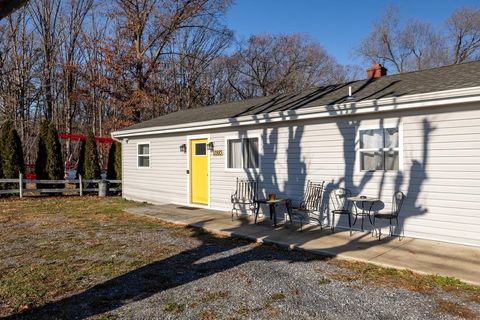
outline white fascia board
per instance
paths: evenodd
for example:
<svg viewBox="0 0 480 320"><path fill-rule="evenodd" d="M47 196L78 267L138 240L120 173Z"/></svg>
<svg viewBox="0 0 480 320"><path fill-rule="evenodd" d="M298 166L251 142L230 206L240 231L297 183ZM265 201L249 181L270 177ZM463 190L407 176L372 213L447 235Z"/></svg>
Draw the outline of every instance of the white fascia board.
<svg viewBox="0 0 480 320"><path fill-rule="evenodd" d="M295 110L268 113L257 115L251 115L234 118L187 123L177 125L153 127L137 129L116 131L111 134L114 139L147 135L153 135L200 130L242 126L289 121L331 117L349 116L380 112L410 109L480 101L480 87L466 88L442 91L398 97L393 97L358 102L353 102L330 105L326 105Z"/></svg>

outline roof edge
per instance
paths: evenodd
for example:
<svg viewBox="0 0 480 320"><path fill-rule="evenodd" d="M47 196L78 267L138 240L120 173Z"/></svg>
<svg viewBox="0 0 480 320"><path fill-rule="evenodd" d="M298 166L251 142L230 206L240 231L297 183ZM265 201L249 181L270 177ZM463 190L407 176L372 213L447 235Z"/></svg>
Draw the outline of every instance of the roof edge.
<svg viewBox="0 0 480 320"><path fill-rule="evenodd" d="M234 118L228 118L166 126L160 126L145 128L126 130L118 130L111 133L112 138L117 139L143 135L162 134L228 127L234 127L267 123L329 117L349 116L359 114L366 114L376 112L380 112L427 107L442 105L480 101L480 86L440 91L395 97L391 97L379 99L374 99L358 102L352 102L328 105L324 105L301 109L260 114L261 115L251 115Z"/></svg>

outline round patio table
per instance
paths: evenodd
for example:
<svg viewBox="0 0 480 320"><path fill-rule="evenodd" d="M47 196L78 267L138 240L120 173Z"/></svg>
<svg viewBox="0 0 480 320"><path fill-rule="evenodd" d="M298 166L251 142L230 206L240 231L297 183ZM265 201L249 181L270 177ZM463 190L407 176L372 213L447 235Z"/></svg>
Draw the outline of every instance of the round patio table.
<svg viewBox="0 0 480 320"><path fill-rule="evenodd" d="M361 230L364 231L364 217L367 216L372 227L374 226L374 225L371 219L371 210L373 206L375 203L380 201L380 199L379 198L363 196L356 196L352 197L349 197L346 199L354 203L355 207L355 219L353 223L354 226L356 222L359 215L362 216ZM361 212L359 214L359 210L358 203L362 204Z"/></svg>

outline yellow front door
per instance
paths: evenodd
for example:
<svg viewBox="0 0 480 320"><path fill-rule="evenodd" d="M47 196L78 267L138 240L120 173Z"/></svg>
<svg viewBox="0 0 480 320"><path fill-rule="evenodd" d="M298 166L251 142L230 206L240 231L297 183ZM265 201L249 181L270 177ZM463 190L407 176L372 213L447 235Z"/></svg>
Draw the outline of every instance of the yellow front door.
<svg viewBox="0 0 480 320"><path fill-rule="evenodd" d="M191 202L198 204L208 205L208 162L207 147L208 139L195 139L190 141L190 186Z"/></svg>

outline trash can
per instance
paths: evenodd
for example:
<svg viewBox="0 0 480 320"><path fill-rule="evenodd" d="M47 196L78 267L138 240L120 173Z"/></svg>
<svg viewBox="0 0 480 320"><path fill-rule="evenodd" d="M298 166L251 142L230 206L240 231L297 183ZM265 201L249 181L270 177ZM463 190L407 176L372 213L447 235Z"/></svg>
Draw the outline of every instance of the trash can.
<svg viewBox="0 0 480 320"><path fill-rule="evenodd" d="M100 197L104 197L108 196L109 188L109 181L105 180L100 180L98 183L98 196Z"/></svg>

